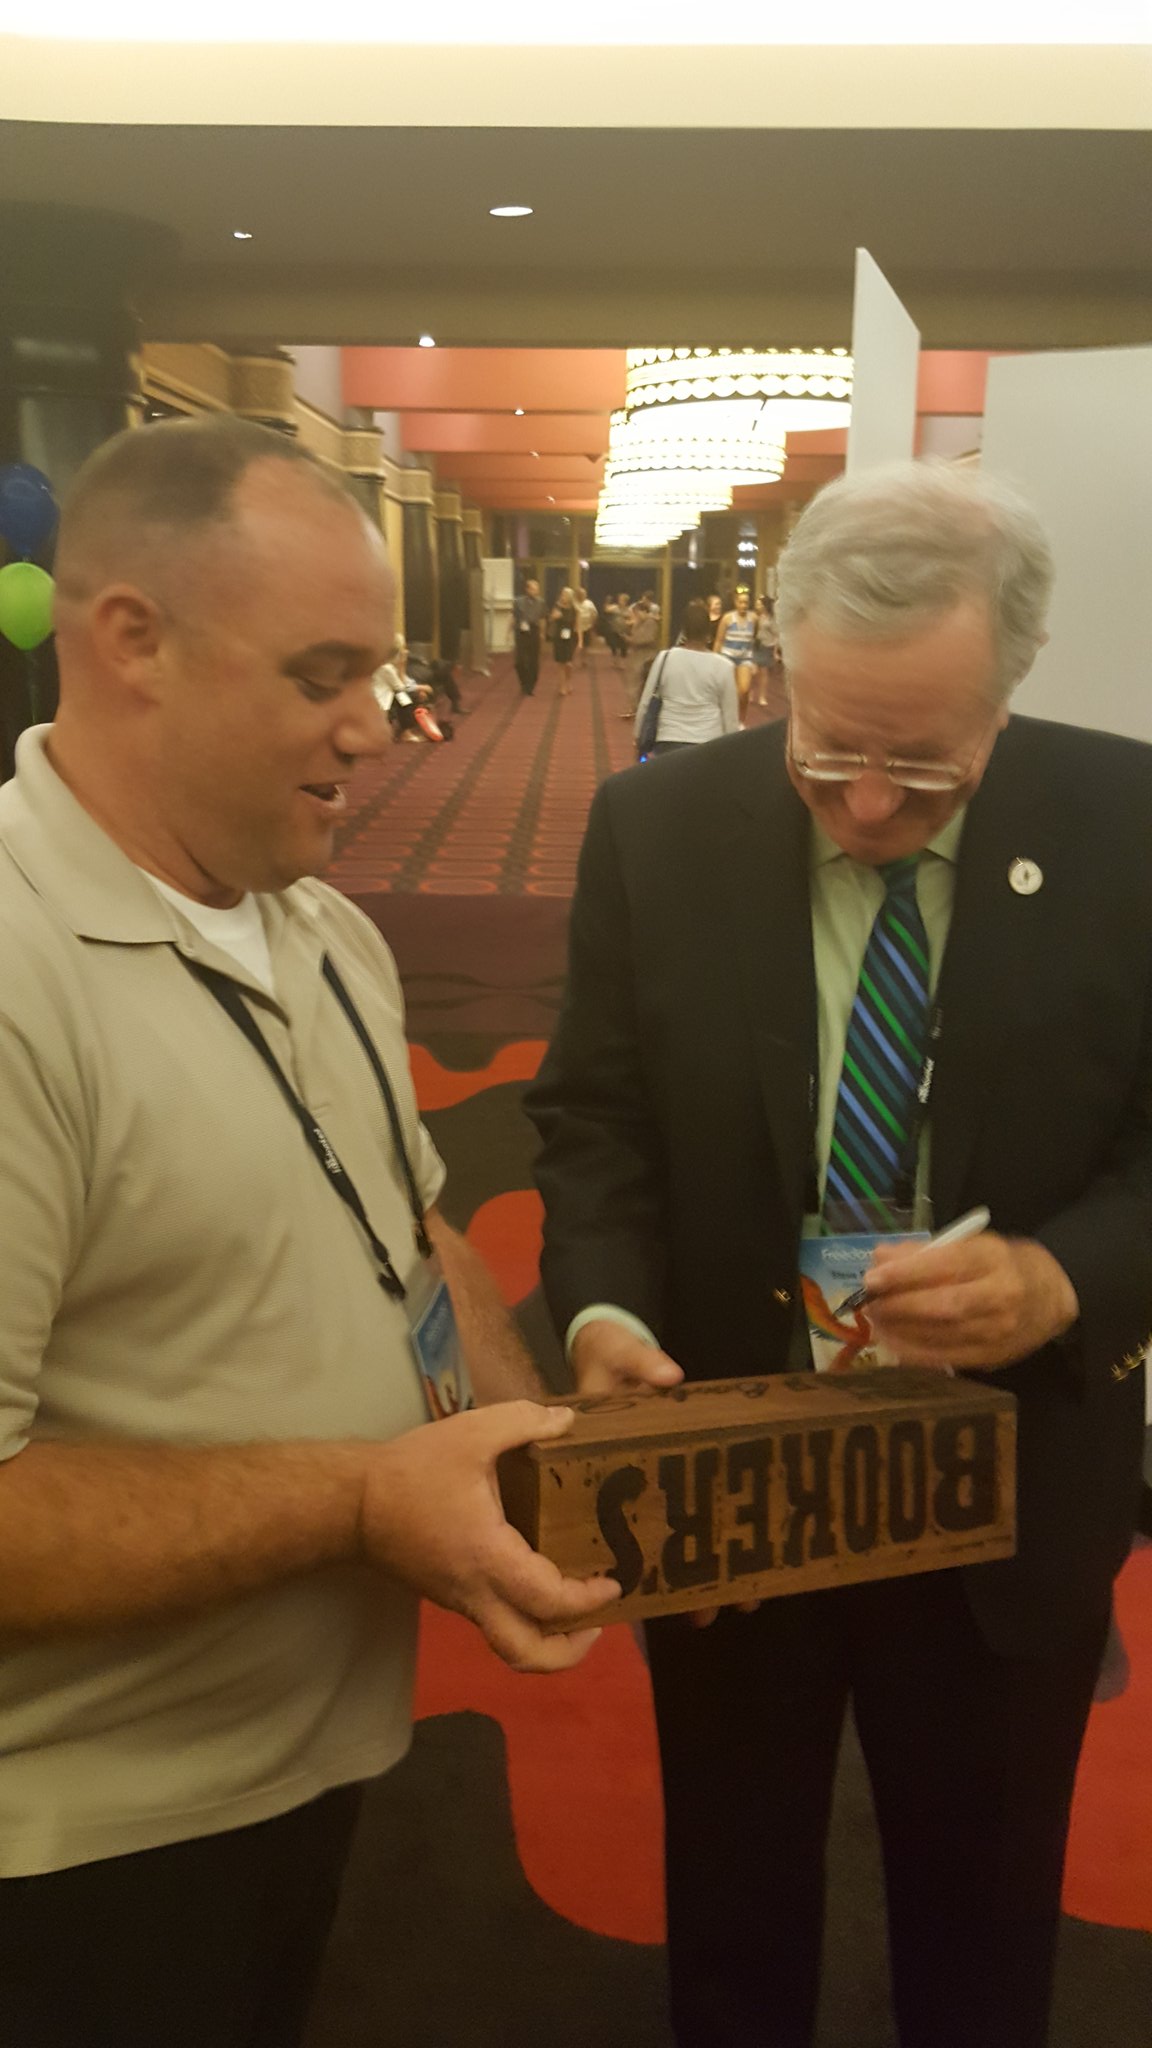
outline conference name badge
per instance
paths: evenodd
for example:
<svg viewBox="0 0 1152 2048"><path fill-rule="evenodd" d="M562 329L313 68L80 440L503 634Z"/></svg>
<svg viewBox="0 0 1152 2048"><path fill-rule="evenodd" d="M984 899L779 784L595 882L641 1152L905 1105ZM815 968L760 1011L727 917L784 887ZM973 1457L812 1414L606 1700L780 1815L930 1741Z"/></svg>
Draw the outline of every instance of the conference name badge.
<svg viewBox="0 0 1152 2048"><path fill-rule="evenodd" d="M814 1366L818 1372L842 1373L859 1369L874 1369L892 1361L874 1340L866 1304L860 1305L858 1299L877 1244L921 1244L929 1241L929 1233L923 1230L890 1233L805 1236L800 1243L800 1279Z"/></svg>
<svg viewBox="0 0 1152 2048"><path fill-rule="evenodd" d="M425 1262L409 1293L409 1324L410 1340L430 1421L443 1419L475 1406L451 1299L438 1259Z"/></svg>

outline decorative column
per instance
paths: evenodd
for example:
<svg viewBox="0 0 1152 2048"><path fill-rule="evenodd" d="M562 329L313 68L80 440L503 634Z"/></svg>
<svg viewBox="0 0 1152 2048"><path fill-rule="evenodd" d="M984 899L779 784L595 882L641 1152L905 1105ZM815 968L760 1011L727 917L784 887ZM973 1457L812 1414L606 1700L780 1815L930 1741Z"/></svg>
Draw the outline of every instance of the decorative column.
<svg viewBox="0 0 1152 2048"><path fill-rule="evenodd" d="M346 481L374 525L379 528L384 538L393 577L393 597L391 629L397 637L405 634L403 591L403 542L402 507L388 492L395 467L384 453L382 435L374 425L344 426L341 433L343 467Z"/></svg>
<svg viewBox="0 0 1152 2048"><path fill-rule="evenodd" d="M429 657L438 651L438 585L434 509L435 491L432 473L417 469L400 469L395 472L397 492L402 508L402 542L405 631L410 647Z"/></svg>
<svg viewBox="0 0 1152 2048"><path fill-rule="evenodd" d="M374 427L345 427L340 434L343 472L347 483L373 524L383 532L384 528L381 487L384 464L381 436Z"/></svg>
<svg viewBox="0 0 1152 2048"><path fill-rule="evenodd" d="M673 622L672 615L673 596L672 551L670 543L665 543L662 553L659 600L661 608L661 643L666 646L672 645L676 633L679 629L679 621Z"/></svg>
<svg viewBox="0 0 1152 2048"><path fill-rule="evenodd" d="M231 409L236 415L293 437L297 434L297 404L294 382L294 366L291 356L279 349L273 349L257 354L233 354L231 368Z"/></svg>
<svg viewBox="0 0 1152 2048"><path fill-rule="evenodd" d="M52 206L0 204L0 462L27 462L48 475L57 498L62 497L81 463L105 439L140 420L141 411L138 325L130 303L133 280L171 253L176 237L147 221Z"/></svg>
<svg viewBox="0 0 1152 2048"><path fill-rule="evenodd" d="M395 631L398 636L409 637L405 599L406 570L404 509L399 480L406 474L387 455L381 455L382 468L379 483L380 521L395 581Z"/></svg>
<svg viewBox="0 0 1152 2048"><path fill-rule="evenodd" d="M25 463L42 472L59 502L86 457L103 441L141 419L138 325L130 302L134 281L171 255L177 238L169 231L146 221L55 206L14 203L0 205L0 464ZM15 741L28 724L54 715L58 683L52 638L27 655L0 636L0 780L10 772ZM52 540L36 555L36 565L52 572Z"/></svg>
<svg viewBox="0 0 1152 2048"><path fill-rule="evenodd" d="M459 658L461 635L469 627L470 607L463 539L463 509L460 495L450 490L434 494L439 573L439 632L441 657L454 664Z"/></svg>
<svg viewBox="0 0 1152 2048"><path fill-rule="evenodd" d="M472 673L489 674L486 625L483 563L484 541L484 518L480 508L466 508L463 514L462 531L468 594L468 627L461 640L460 661Z"/></svg>
<svg viewBox="0 0 1152 2048"><path fill-rule="evenodd" d="M758 594L775 595L775 566L785 538L785 507L781 504L774 504L771 508L761 509L757 515L758 561L757 587Z"/></svg>

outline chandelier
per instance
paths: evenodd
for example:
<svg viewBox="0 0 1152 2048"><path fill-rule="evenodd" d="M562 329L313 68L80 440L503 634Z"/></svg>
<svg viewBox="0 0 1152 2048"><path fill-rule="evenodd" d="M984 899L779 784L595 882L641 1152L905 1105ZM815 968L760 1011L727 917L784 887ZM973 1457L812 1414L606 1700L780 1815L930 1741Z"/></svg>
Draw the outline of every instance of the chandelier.
<svg viewBox="0 0 1152 2048"><path fill-rule="evenodd" d="M853 365L846 350L633 349L626 354L626 407L612 416L607 460L596 525L596 545L602 548L649 547L661 544L698 525L704 512L729 509L734 486L776 481L783 471L788 433L846 425L850 410Z"/></svg>
<svg viewBox="0 0 1152 2048"><path fill-rule="evenodd" d="M681 349L639 349L626 352L626 409L630 414L645 408L673 408L672 418L681 406L722 404L743 409L770 407L773 420L782 433L844 426L848 423L854 366L846 349L821 350Z"/></svg>

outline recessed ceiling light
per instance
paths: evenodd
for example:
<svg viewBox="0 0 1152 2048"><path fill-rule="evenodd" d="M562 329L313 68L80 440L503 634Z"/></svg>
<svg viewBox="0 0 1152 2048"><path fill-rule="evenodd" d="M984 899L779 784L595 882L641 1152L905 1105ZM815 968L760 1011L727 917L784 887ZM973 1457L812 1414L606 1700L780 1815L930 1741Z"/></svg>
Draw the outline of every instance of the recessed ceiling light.
<svg viewBox="0 0 1152 2048"><path fill-rule="evenodd" d="M515 218L531 216L534 210L531 206L519 205L501 205L489 209L490 216L500 218Z"/></svg>
<svg viewBox="0 0 1152 2048"><path fill-rule="evenodd" d="M520 417L524 415L524 408L516 407L514 416Z"/></svg>
<svg viewBox="0 0 1152 2048"><path fill-rule="evenodd" d="M533 459L539 459L539 451L533 450L529 452Z"/></svg>
<svg viewBox="0 0 1152 2048"><path fill-rule="evenodd" d="M237 230L233 230L233 238L240 240L248 240L253 238L251 231Z"/></svg>
<svg viewBox="0 0 1152 2048"><path fill-rule="evenodd" d="M435 339L429 334L424 334L419 337L418 345L422 348L434 348L436 345Z"/></svg>

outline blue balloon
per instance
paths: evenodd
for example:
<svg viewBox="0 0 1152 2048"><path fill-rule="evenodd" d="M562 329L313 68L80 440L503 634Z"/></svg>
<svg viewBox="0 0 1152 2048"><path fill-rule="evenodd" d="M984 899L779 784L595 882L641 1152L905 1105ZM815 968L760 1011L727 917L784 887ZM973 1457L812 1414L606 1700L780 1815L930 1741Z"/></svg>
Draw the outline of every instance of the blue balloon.
<svg viewBox="0 0 1152 2048"><path fill-rule="evenodd" d="M58 519L58 510L49 479L34 466L22 463L11 463L0 467L0 533L15 559L27 559L39 550L53 533Z"/></svg>

